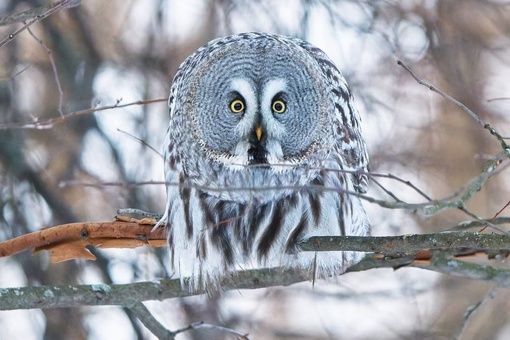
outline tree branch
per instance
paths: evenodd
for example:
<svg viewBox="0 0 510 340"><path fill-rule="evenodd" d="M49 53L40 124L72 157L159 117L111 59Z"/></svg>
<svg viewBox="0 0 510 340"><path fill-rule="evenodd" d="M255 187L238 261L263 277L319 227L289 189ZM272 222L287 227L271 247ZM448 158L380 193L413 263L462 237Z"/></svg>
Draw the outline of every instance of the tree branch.
<svg viewBox="0 0 510 340"><path fill-rule="evenodd" d="M0 257L6 257L27 250L35 248L35 252L43 250L50 251L52 262L59 262L79 258L94 260L95 258L85 246L91 246L105 248L132 248L148 245L156 247L166 246L166 228L153 229L157 221L151 218L146 218L139 220L124 216L117 216L115 221L107 222L90 222L66 224L23 235L10 240L0 242ZM484 252L491 256L498 254L506 256L510 251L510 233L492 234L463 231L452 231L440 233L377 237L357 236L324 236L312 237L300 243L300 251L349 251L372 252L387 255L412 255L420 253L424 257L424 251L437 250L449 250L454 252L449 254L457 255L469 253ZM498 217L491 223L507 223L509 219L505 217Z"/></svg>
<svg viewBox="0 0 510 340"><path fill-rule="evenodd" d="M484 234L473 232L462 231L458 232L446 232L431 234L414 234L398 236L373 237L359 236L321 236L309 238L300 244L301 251L351 251L374 252L388 255L407 254L417 253L424 250L455 250L469 248L477 251L496 252L506 251L510 253L510 234Z"/></svg>
<svg viewBox="0 0 510 340"><path fill-rule="evenodd" d="M143 301L152 300L162 300L183 297L200 294L200 292L191 292L181 288L181 283L179 279L165 279L148 282L141 282L126 284L109 284L49 286L13 288L0 288L0 310L63 308L76 307L85 305L94 306L114 305L123 306L134 306ZM502 287L510 288L510 270L456 260L445 254L439 252L434 254L431 261L413 261L412 257L367 255L359 264L350 268L349 272L365 270L372 268L398 268L405 266L421 268L461 277L492 282ZM254 289L275 286L286 286L312 279L307 273L297 270L278 268L251 270L237 272L232 278L225 279L221 285L223 291L243 289ZM183 282L187 285L187 278Z"/></svg>
<svg viewBox="0 0 510 340"><path fill-rule="evenodd" d="M41 21L46 18L62 9L74 7L80 5L81 1L79 0L62 0L57 2L44 6L29 10L6 17L0 18L0 26L6 25L18 22L23 22L24 24L22 27L16 30L0 41L0 47L4 46L15 38L15 37L35 23Z"/></svg>
<svg viewBox="0 0 510 340"><path fill-rule="evenodd" d="M47 129L51 128L55 125L63 122L72 117L90 114L96 112L113 109L131 106L136 105L143 105L156 103L161 102L166 102L168 101L165 97L164 99L160 99L142 100L124 104L120 104L121 100L122 99L118 99L116 103L112 105L105 106L99 107L95 107L73 112L69 113L45 120L38 121L37 119L32 122L10 123L0 124L0 130L9 129Z"/></svg>
<svg viewBox="0 0 510 340"><path fill-rule="evenodd" d="M460 108L465 112L469 114L476 122L484 128L488 130L499 142L503 150L510 154L510 149L502 136L498 133L496 129L489 124L483 122L481 118L465 105L436 87L425 81L421 79L406 65L402 61L398 60L397 64L403 67L419 84L424 86L428 88L432 91L437 93L452 103Z"/></svg>
<svg viewBox="0 0 510 340"><path fill-rule="evenodd" d="M160 322L158 322L147 308L142 302L138 302L133 305L128 307L136 316L151 333L155 335L159 339L175 339L175 334L169 330L164 327Z"/></svg>

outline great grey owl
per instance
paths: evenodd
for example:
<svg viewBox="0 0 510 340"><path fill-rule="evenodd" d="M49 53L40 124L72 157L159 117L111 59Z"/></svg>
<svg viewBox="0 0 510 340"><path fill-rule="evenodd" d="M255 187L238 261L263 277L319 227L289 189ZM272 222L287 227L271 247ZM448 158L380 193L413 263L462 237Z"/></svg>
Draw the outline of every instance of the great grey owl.
<svg viewBox="0 0 510 340"><path fill-rule="evenodd" d="M261 33L244 33L214 40L201 47L183 62L174 78L169 98L170 121L164 145L165 175L167 190L166 210L158 225L166 224L172 266L179 277L190 277L190 289L216 289L223 278L238 269L246 269L255 266L285 266L299 268L319 277L341 274L347 267L360 259L360 252L299 252L299 242L311 236L338 235L367 235L369 231L368 219L357 193L365 193L367 188L368 155L360 128L360 117L344 78L324 52L310 44L299 39Z"/></svg>

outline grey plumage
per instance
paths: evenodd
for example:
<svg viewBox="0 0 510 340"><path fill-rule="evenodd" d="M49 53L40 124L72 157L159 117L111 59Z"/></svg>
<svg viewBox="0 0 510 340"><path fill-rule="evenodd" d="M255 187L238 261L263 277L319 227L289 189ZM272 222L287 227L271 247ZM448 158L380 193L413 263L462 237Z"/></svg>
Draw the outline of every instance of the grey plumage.
<svg viewBox="0 0 510 340"><path fill-rule="evenodd" d="M298 267L321 276L340 274L351 264L359 260L361 254L349 252L298 253L299 241L311 236L326 235L365 235L369 233L368 219L359 198L349 192L365 193L367 187L368 155L360 128L360 118L345 80L332 62L321 50L299 39L261 33L245 33L214 40L198 49L182 63L173 81L169 101L171 118L165 141L165 176L167 184L167 204L164 216L157 225L166 224L173 268L180 277L191 277L190 289L215 288L223 277L239 268L247 268L254 265Z"/></svg>

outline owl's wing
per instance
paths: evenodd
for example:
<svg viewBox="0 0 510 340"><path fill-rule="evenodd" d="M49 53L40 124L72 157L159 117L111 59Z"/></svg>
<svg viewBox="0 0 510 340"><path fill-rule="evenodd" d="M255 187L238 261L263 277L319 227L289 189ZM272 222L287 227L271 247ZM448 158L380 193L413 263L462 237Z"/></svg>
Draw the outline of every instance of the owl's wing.
<svg viewBox="0 0 510 340"><path fill-rule="evenodd" d="M359 113L354 104L354 99L351 93L344 77L327 55L320 49L306 42L299 39L293 39L294 42L309 53L317 62L327 80L331 92L335 102L335 118L336 130L338 135L337 146L344 159L345 170L357 171L361 172L354 174L354 184L357 191L364 194L367 190L368 182L369 158L366 144L361 133L361 118Z"/></svg>

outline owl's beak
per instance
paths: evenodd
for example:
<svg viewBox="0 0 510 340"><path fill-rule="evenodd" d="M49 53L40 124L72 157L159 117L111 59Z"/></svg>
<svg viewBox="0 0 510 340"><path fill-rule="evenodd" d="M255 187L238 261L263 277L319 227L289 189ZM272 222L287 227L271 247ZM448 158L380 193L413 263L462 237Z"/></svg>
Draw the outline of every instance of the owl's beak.
<svg viewBox="0 0 510 340"><path fill-rule="evenodd" d="M256 127L255 132L257 140L258 141L260 141L262 137L262 125L261 127L260 125Z"/></svg>

